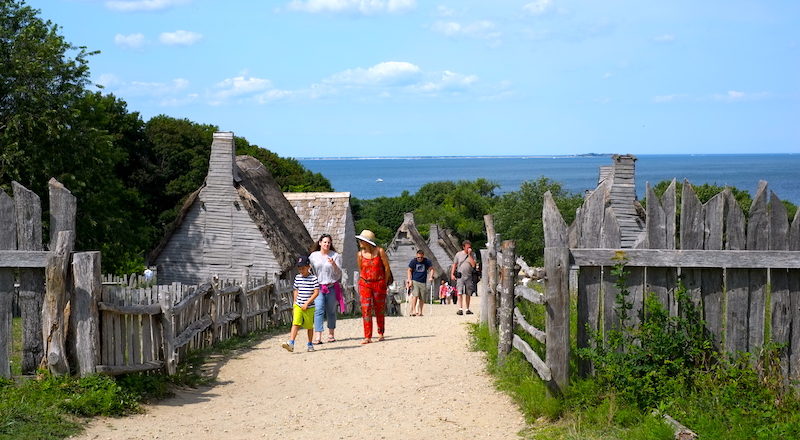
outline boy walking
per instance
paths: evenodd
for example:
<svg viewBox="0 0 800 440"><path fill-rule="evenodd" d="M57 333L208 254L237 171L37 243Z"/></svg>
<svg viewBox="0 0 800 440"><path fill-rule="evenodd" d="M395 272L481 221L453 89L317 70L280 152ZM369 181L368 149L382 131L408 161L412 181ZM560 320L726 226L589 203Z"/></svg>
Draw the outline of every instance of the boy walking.
<svg viewBox="0 0 800 440"><path fill-rule="evenodd" d="M316 276L310 273L310 264L307 256L302 256L297 259L296 265L300 272L295 276L294 285L293 317L290 340L281 345L289 352L293 352L296 338L300 327L307 329L308 337L307 351L311 352L315 350L312 343L314 328L314 313L315 311L314 302L319 293L320 287Z"/></svg>

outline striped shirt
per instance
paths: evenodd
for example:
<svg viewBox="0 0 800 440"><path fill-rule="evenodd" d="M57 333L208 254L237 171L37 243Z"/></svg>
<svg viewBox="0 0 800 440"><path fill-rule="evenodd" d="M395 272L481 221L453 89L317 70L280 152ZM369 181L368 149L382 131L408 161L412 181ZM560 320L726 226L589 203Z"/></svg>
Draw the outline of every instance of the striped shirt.
<svg viewBox="0 0 800 440"><path fill-rule="evenodd" d="M302 307L311 297L314 293L314 291L320 287L316 276L309 273L308 277L304 277L300 274L296 274L294 282L294 288L297 292L296 304ZM314 306L313 304L309 304L309 308Z"/></svg>

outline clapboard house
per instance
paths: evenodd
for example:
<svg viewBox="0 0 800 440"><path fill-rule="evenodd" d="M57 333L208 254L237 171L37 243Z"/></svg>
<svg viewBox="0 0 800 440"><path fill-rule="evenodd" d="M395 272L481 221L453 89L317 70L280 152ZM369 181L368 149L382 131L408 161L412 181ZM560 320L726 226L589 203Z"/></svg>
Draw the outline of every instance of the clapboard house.
<svg viewBox="0 0 800 440"><path fill-rule="evenodd" d="M354 223L350 202L351 196L349 192L311 192L301 193L291 192L284 195L304 224L313 240L318 240L323 233L331 235L333 247L342 255L342 267L349 280L354 280L353 273L358 270L356 256L358 248Z"/></svg>
<svg viewBox="0 0 800 440"><path fill-rule="evenodd" d="M600 167L598 185L595 190L587 192L587 198L596 191L605 191L605 207L612 210L620 229L622 248L636 248L643 239L646 226L645 212L637 197L635 187L635 165L636 157L632 155L612 155L612 165Z"/></svg>
<svg viewBox="0 0 800 440"><path fill-rule="evenodd" d="M213 278L240 280L246 268L250 275L259 277L286 276L293 271L295 258L306 253L313 243L312 238L266 167L252 156L236 156L233 132L216 132L213 138L208 174L205 183L188 198L162 241L149 257L150 264L157 266L160 285L172 283L196 284L207 282Z"/></svg>

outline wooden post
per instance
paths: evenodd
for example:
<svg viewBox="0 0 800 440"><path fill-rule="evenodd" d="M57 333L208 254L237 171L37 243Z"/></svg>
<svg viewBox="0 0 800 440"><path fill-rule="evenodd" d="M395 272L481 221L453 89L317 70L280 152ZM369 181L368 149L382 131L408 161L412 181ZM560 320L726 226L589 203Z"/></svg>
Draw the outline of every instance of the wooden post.
<svg viewBox="0 0 800 440"><path fill-rule="evenodd" d="M514 297L514 289L516 277L515 266L516 258L515 251L516 243L512 240L507 240L502 243L503 251L502 286L501 300L498 319L499 323L498 363L502 364L505 360L505 357L510 353L513 341L513 319Z"/></svg>
<svg viewBox="0 0 800 440"><path fill-rule="evenodd" d="M481 319L486 322L491 333L496 335L497 331L497 237L494 227L493 215L489 214L484 216L488 240L487 245L488 252L483 269L487 287L484 294L484 300L486 307L481 306L485 311L485 319L483 313Z"/></svg>
<svg viewBox="0 0 800 440"><path fill-rule="evenodd" d="M237 331L239 335L246 335L249 331L249 325L248 321L251 313L250 306L248 299L249 280L250 276L249 267L245 267L242 274L243 280L242 284L240 286L240 290L238 294L238 298L240 317Z"/></svg>
<svg viewBox="0 0 800 440"><path fill-rule="evenodd" d="M100 364L99 315L97 303L101 300L102 288L101 263L101 252L83 252L74 254L72 266L74 287L72 299L70 326L68 341L74 355L74 366L79 376L84 377L96 372L96 367Z"/></svg>
<svg viewBox="0 0 800 440"><path fill-rule="evenodd" d="M159 286L158 296L160 305L162 310L161 321L163 338L164 358L164 364L168 375L174 375L177 370L177 358L174 343L175 336L174 332L175 326L173 309L174 305L173 295L171 291L172 286Z"/></svg>
<svg viewBox="0 0 800 440"><path fill-rule="evenodd" d="M70 312L69 295L69 268L75 236L74 231L63 231L58 233L56 241L56 247L48 258L46 270L46 290L43 303L42 314L42 331L45 360L47 366L52 374L57 375L69 374L69 366L66 347L66 338Z"/></svg>
<svg viewBox="0 0 800 440"><path fill-rule="evenodd" d="M12 312L15 276L13 268L0 268L0 377L11 378L10 359L10 354L12 346ZM0 250L17 250L16 217L13 200L0 188Z"/></svg>
<svg viewBox="0 0 800 440"><path fill-rule="evenodd" d="M35 372L43 358L42 331L42 325L41 314L45 288L44 281L44 270L39 268L20 268L19 273L19 297L23 325L22 344L22 360L21 365L23 374L31 374ZM12 182L17 226L17 250L42 251L42 237L41 206L39 196L16 182Z"/></svg>
<svg viewBox="0 0 800 440"><path fill-rule="evenodd" d="M545 193L545 201L543 211L543 224L545 235L545 264L546 280L545 284L546 316L546 364L551 369L552 381L547 385L553 394L563 394L569 384L570 340L569 253L567 227L549 191Z"/></svg>

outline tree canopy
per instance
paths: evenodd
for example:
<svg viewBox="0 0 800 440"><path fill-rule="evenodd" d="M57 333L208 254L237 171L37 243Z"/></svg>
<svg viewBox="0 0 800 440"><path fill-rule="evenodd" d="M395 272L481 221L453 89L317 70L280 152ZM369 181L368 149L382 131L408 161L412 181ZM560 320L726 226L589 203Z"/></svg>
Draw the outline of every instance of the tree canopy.
<svg viewBox="0 0 800 440"><path fill-rule="evenodd" d="M102 250L103 271L126 274L143 268L144 255L155 246L187 197L202 185L207 173L213 134L219 127L160 115L143 122L138 112L129 111L125 102L114 95L90 90L88 57L96 53L67 42L56 25L39 17L39 10L26 6L24 0L0 2L0 187L9 192L13 180L42 196L47 194L47 183L51 177L60 181L78 199L76 250ZM322 175L308 171L297 160L284 158L248 142L243 138L236 138L237 153L254 155L268 167L283 191L332 191L330 182ZM42 197L43 211L47 212L47 197Z"/></svg>

